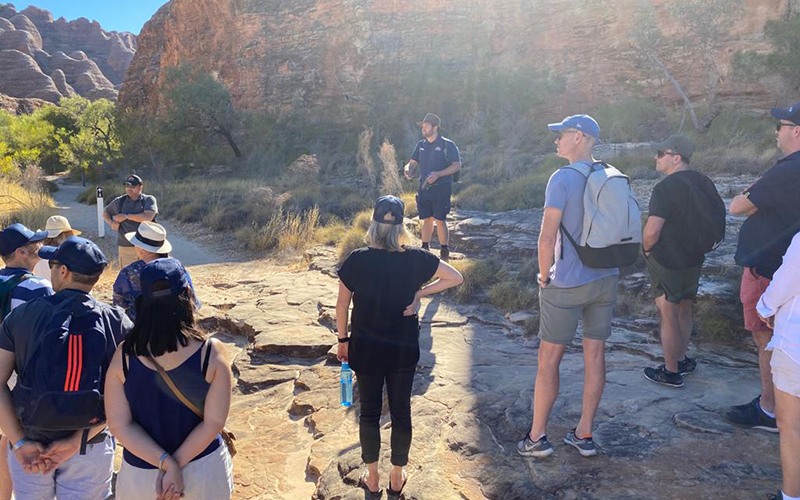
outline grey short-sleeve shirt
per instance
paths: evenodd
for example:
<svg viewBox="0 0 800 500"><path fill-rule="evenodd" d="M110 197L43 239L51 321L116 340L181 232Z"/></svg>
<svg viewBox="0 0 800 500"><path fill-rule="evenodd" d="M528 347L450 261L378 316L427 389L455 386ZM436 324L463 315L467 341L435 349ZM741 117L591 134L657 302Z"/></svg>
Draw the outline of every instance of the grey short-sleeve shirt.
<svg viewBox="0 0 800 500"><path fill-rule="evenodd" d="M158 214L157 202L154 196L142 193L136 200L132 200L126 195L121 196L113 200L106 206L105 211L108 215L112 217L119 214L140 214L146 211L152 211ZM130 220L126 220L119 224L118 237L118 246L133 246L125 237L125 233L136 232L140 223Z"/></svg>

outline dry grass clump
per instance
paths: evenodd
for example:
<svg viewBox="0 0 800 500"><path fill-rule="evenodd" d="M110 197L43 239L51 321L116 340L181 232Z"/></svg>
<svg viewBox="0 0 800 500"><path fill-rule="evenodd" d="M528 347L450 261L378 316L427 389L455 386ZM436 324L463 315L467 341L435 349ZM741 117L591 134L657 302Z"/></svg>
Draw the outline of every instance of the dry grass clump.
<svg viewBox="0 0 800 500"><path fill-rule="evenodd" d="M365 235L371 224L372 218L372 210L365 210L360 212L354 217L353 222L349 229L342 236L338 244L337 256L339 263L343 262L350 254L354 250L366 246Z"/></svg>
<svg viewBox="0 0 800 500"><path fill-rule="evenodd" d="M56 212L52 198L45 192L39 190L33 191L24 188L21 184L4 179L0 179L0 223L3 227L15 223L22 223L27 227L34 230L44 227L47 219Z"/></svg>
<svg viewBox="0 0 800 500"><path fill-rule="evenodd" d="M383 166L381 174L381 193L384 194L398 195L402 193L403 188L400 176L395 148L388 140L384 140L380 148L378 155Z"/></svg>
<svg viewBox="0 0 800 500"><path fill-rule="evenodd" d="M316 207L306 212L299 214L290 214L275 213L266 223L242 228L236 231L236 237L250 250L259 251L277 249L284 250L289 249L300 250L309 244L315 241L315 236L319 221L319 211Z"/></svg>

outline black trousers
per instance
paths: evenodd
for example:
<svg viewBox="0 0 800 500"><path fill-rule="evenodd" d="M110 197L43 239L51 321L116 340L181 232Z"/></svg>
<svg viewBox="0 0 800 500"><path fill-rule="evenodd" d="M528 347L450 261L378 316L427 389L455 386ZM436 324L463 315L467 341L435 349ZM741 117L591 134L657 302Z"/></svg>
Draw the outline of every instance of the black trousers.
<svg viewBox="0 0 800 500"><path fill-rule="evenodd" d="M385 381L391 417L391 464L397 466L405 466L408 462L408 456L412 438L411 405L411 393L416 365L375 375L357 374L357 378L361 409L359 434L363 461L368 464L378 461L381 446L380 429L380 421L383 403L383 387Z"/></svg>

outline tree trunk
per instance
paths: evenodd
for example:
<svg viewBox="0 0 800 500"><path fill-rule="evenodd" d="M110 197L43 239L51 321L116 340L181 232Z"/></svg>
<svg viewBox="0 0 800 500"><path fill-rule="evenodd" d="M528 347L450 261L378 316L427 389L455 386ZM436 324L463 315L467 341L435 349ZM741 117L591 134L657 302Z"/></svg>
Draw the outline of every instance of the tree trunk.
<svg viewBox="0 0 800 500"><path fill-rule="evenodd" d="M662 71L667 79L673 86L684 102L690 115L693 124L696 130L701 130L702 128L696 114L688 97L677 80L673 77L664 63L654 54L645 50L641 50L652 64Z"/></svg>
<svg viewBox="0 0 800 500"><path fill-rule="evenodd" d="M233 151L236 158L239 159L241 158L241 153L239 149L230 132L226 129L219 129L218 133L224 137Z"/></svg>

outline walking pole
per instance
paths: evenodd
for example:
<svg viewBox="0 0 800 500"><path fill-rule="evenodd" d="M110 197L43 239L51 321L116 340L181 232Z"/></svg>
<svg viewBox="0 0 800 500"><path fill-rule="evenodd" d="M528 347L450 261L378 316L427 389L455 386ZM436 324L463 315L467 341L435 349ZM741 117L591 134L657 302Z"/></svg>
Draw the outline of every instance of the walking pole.
<svg viewBox="0 0 800 500"><path fill-rule="evenodd" d="M96 187L97 207L98 231L99 238L104 238L105 226L103 218L104 203L103 202L103 187Z"/></svg>

